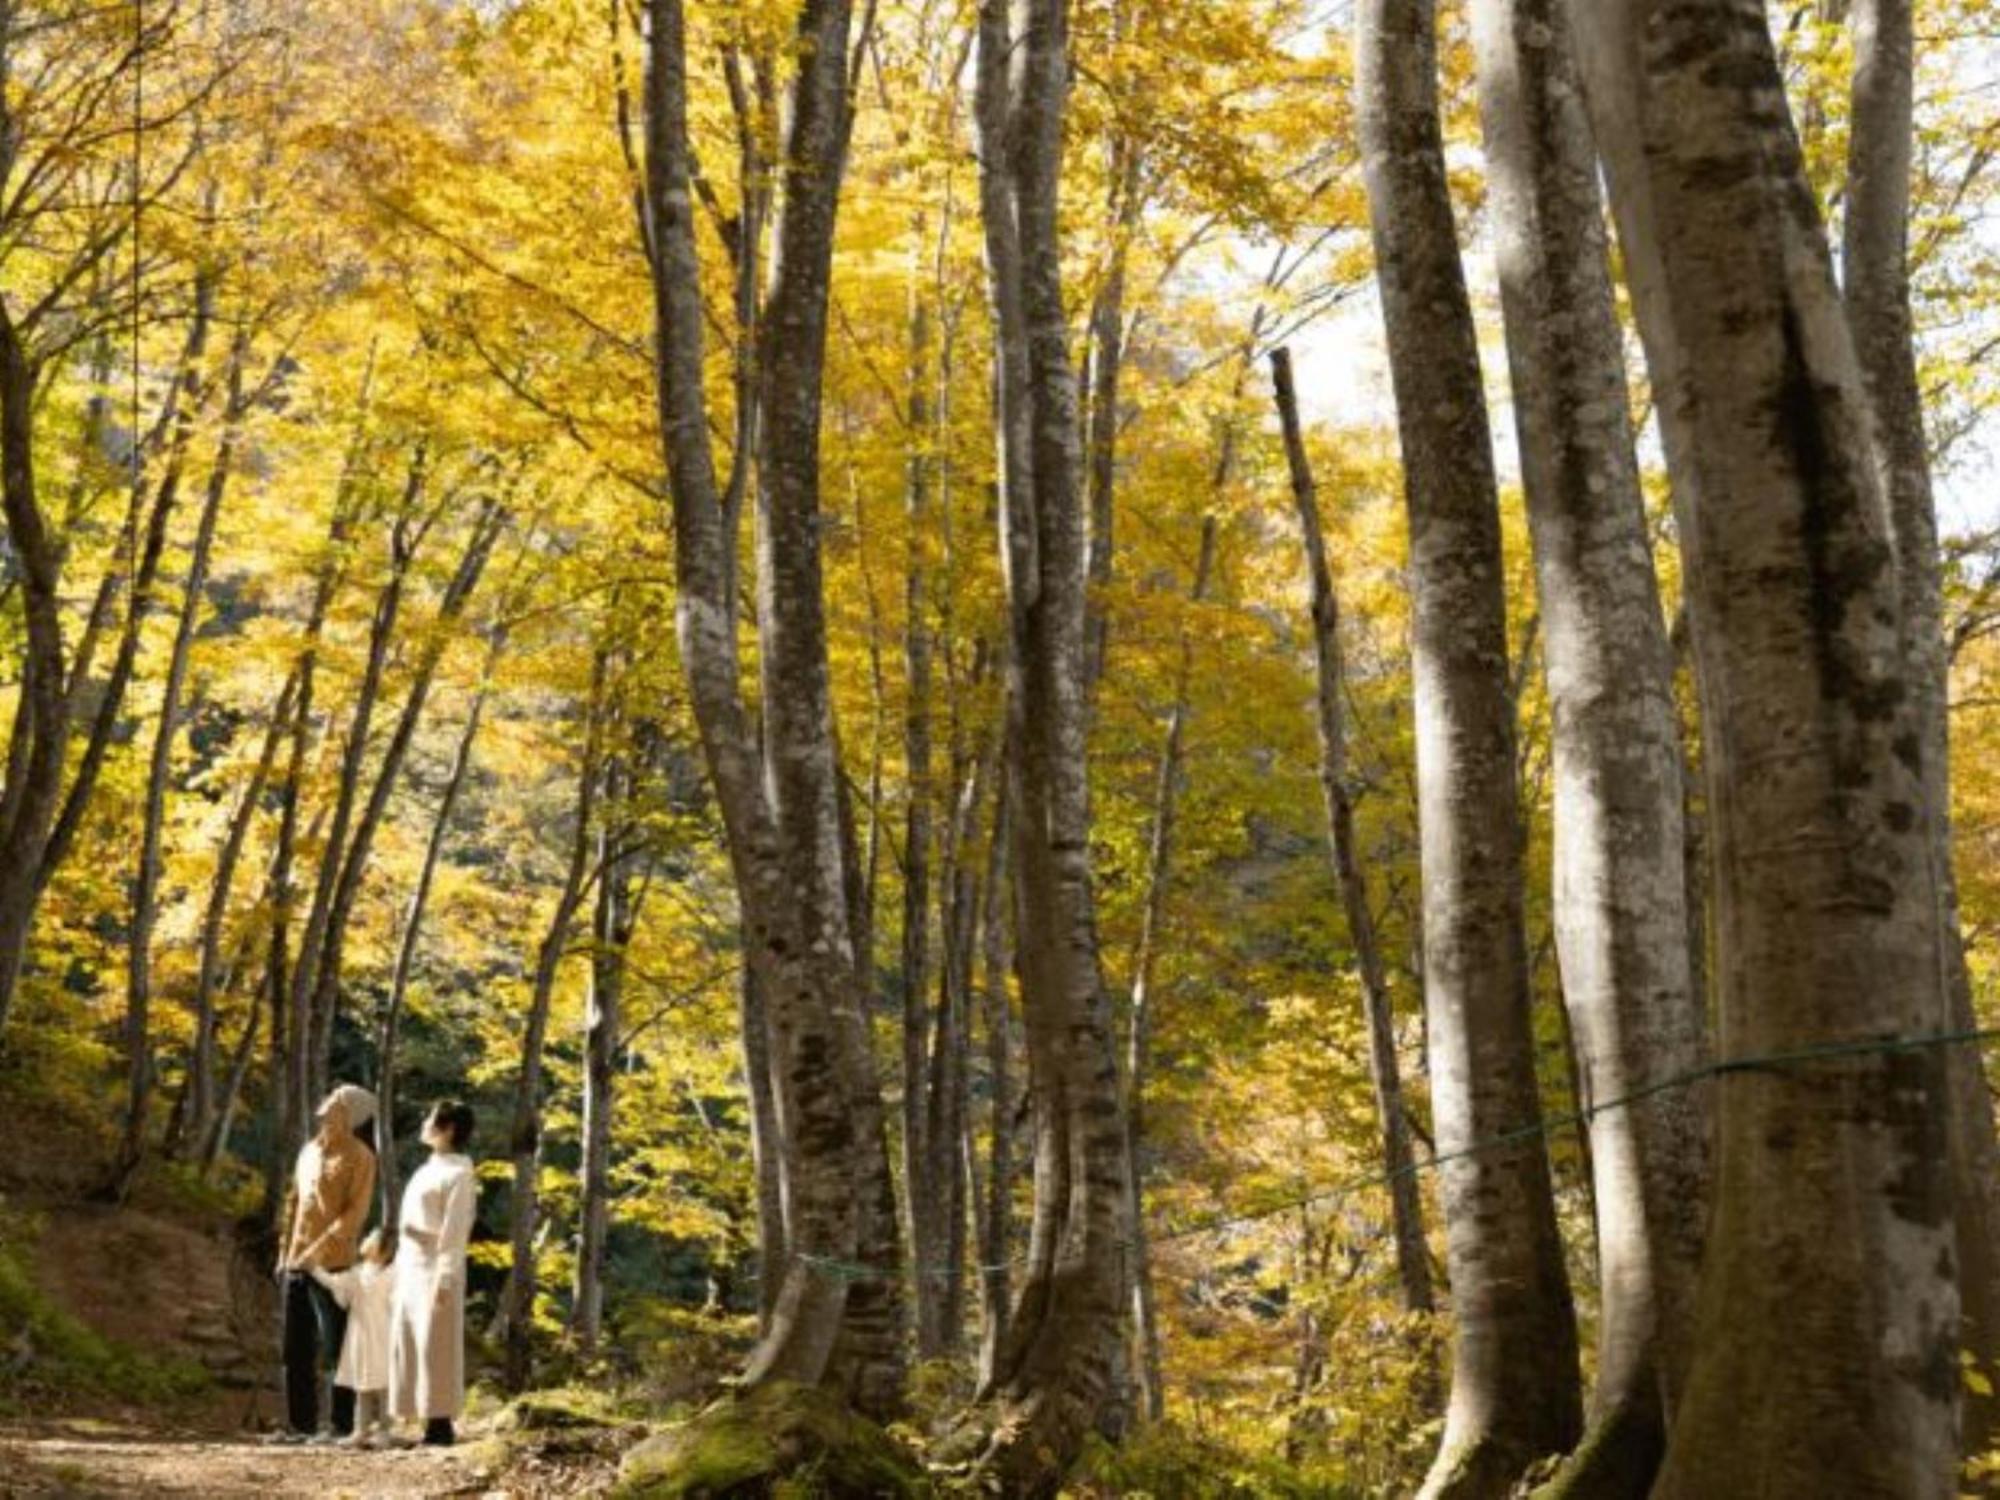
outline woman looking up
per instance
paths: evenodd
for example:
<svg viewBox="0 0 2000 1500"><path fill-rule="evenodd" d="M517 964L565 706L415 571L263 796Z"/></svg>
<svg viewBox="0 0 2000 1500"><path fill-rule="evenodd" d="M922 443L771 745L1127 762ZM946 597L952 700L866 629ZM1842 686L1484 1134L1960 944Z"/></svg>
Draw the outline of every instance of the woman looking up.
<svg viewBox="0 0 2000 1500"><path fill-rule="evenodd" d="M475 1121L470 1107L457 1100L437 1103L425 1121L421 1138L432 1154L406 1186L400 1209L399 1242L391 1313L389 1406L392 1419L423 1420L425 1444L446 1447L455 1441L455 1423L464 1405L464 1330L466 1253L474 1221L478 1186L467 1150Z"/></svg>

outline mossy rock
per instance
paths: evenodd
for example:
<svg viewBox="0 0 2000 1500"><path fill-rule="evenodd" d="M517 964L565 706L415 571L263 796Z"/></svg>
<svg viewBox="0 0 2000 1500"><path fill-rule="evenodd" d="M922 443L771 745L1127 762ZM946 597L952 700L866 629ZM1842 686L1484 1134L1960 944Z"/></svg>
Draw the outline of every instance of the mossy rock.
<svg viewBox="0 0 2000 1500"><path fill-rule="evenodd" d="M923 1500L934 1493L920 1467L890 1435L822 1390L793 1384L773 1383L724 1401L642 1443L625 1457L615 1495L621 1500L869 1500Z"/></svg>
<svg viewBox="0 0 2000 1500"><path fill-rule="evenodd" d="M632 1425L599 1393L560 1388L527 1393L508 1403L493 1423L495 1430L506 1433L570 1432L586 1429L611 1429Z"/></svg>

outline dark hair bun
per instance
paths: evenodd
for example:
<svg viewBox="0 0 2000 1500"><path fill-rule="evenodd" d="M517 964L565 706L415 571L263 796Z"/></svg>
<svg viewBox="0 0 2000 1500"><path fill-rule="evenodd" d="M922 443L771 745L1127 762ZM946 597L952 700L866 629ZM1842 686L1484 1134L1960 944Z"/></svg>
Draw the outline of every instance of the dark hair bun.
<svg viewBox="0 0 2000 1500"><path fill-rule="evenodd" d="M432 1112L432 1118L435 1123L451 1132L453 1149L462 1151L469 1145L474 1131L475 1117L472 1108L460 1099L447 1099L436 1104Z"/></svg>

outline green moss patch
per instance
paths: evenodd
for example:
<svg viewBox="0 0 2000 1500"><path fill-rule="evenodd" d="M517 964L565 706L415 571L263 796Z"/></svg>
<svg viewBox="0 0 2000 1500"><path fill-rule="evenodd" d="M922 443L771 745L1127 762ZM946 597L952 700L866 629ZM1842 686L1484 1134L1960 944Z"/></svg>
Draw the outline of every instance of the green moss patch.
<svg viewBox="0 0 2000 1500"><path fill-rule="evenodd" d="M529 1392L507 1403L493 1423L495 1430L506 1433L534 1433L616 1429L633 1424L633 1415L620 1409L618 1402L606 1393L585 1388L565 1387Z"/></svg>
<svg viewBox="0 0 2000 1500"><path fill-rule="evenodd" d="M58 1409L83 1396L155 1407L196 1397L211 1386L209 1374L192 1359L160 1357L108 1340L52 1300L33 1279L28 1246L35 1234L33 1222L18 1214L0 1215L0 1413Z"/></svg>
<svg viewBox="0 0 2000 1500"><path fill-rule="evenodd" d="M615 1496L630 1500L856 1500L916 1500L934 1493L918 1464L889 1434L821 1389L776 1382L720 1402L638 1446L625 1458Z"/></svg>

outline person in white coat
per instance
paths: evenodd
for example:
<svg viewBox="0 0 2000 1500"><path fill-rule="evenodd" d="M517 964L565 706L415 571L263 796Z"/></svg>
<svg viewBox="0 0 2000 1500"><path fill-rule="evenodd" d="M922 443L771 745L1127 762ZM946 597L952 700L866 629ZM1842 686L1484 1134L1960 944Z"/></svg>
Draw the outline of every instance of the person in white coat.
<svg viewBox="0 0 2000 1500"><path fill-rule="evenodd" d="M346 1441L357 1447L370 1447L387 1434L387 1390L389 1382L389 1331L394 1280L389 1241L382 1229L371 1232L359 1245L360 1258L353 1267L333 1272L314 1265L309 1274L331 1293L347 1317L336 1377L337 1384L357 1393L357 1411L353 1431Z"/></svg>
<svg viewBox="0 0 2000 1500"><path fill-rule="evenodd" d="M423 1421L425 1444L446 1447L455 1441L455 1424L464 1406L464 1331L467 1249L474 1221L478 1188L473 1165L466 1153L473 1129L473 1111L460 1101L438 1103L425 1122L422 1138L433 1154L408 1182L401 1204L389 1347L389 1405L392 1418Z"/></svg>

